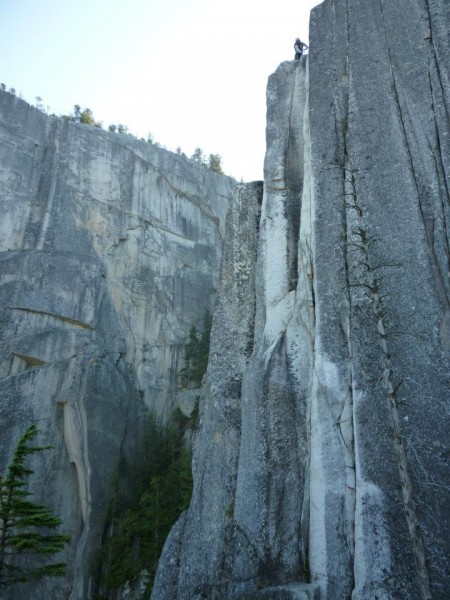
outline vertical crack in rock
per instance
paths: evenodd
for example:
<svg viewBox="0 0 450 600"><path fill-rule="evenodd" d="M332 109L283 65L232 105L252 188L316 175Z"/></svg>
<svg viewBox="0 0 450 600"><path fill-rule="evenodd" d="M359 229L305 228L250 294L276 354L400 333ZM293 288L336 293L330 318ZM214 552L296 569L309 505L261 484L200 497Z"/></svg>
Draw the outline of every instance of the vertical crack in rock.
<svg viewBox="0 0 450 600"><path fill-rule="evenodd" d="M398 414L397 391L398 387L394 381L391 353L388 347L388 337L384 320L384 314L382 288L382 280L376 273L376 267L373 266L371 256L371 246L380 241L368 234L364 221L363 211L357 197L357 186L354 172L349 164L346 169L346 182L351 190L347 195L349 208L353 210L356 218L356 226L352 231L352 244L360 252L359 273L354 275L357 279L349 285L364 288L371 305L375 316L378 341L381 352L382 380L383 388L388 406L392 428L392 436L398 468L399 477L401 485L406 516L419 579L421 596L422 600L431 600L432 597L424 547L415 505L412 482Z"/></svg>
<svg viewBox="0 0 450 600"><path fill-rule="evenodd" d="M343 600L349 598L355 586L354 562L355 550L355 465L353 404L352 351L346 239L345 179L344 175L346 136L348 125L348 91L349 85L348 60L350 10L347 2L325 2L315 9L311 21L311 50L309 58L309 115L311 124L310 143L312 154L312 240L314 272L315 320L313 383L309 400L311 404L311 461L310 465L311 493L310 553L311 577L320 587L321 597Z"/></svg>
<svg viewBox="0 0 450 600"><path fill-rule="evenodd" d="M439 96L440 96L444 105L446 113L447 121L450 121L450 114L448 105L449 99L445 93L445 87L441 71L441 65L437 58L436 49L433 37L433 26L430 8L430 0L423 0L425 9L427 16L428 29L429 37L425 39L429 42L427 49L430 52L433 66L435 70L439 84L440 92Z"/></svg>
<svg viewBox="0 0 450 600"><path fill-rule="evenodd" d="M441 74L440 65L437 59L436 50L433 38L433 30L430 9L429 0L424 0L424 4L427 17L427 24L429 33L429 37L425 39L428 55L428 78L432 105L431 106L435 127L435 134L438 147L435 151L434 156L437 152L436 165L436 171L440 179L443 183L445 194L441 194L442 211L445 230L447 234L447 245L446 249L447 263L447 279L444 273L444 280L446 284L447 296L450 302L450 227L448 211L448 206L450 202L450 191L449 187L450 175L450 165L446 165L443 157L450 150L449 129L450 116L447 101L448 101ZM441 133L438 121L442 122L447 130ZM444 107L445 113L445 118L441 117L442 106ZM437 79L438 84L437 89L434 83Z"/></svg>
<svg viewBox="0 0 450 600"><path fill-rule="evenodd" d="M49 130L47 134L47 146L44 151L44 163L37 192L37 199L40 204L41 214L40 229L39 236L36 243L36 249L43 249L45 244L51 222L58 174L59 148L59 141L56 133L58 126L57 122L53 122L49 121L47 126Z"/></svg>
<svg viewBox="0 0 450 600"><path fill-rule="evenodd" d="M295 74L294 83L292 87L289 108L287 141L284 158L285 168L285 189L282 193L285 197L285 214L288 225L288 246L287 258L289 273L289 282L288 291L296 290L298 279L298 241L300 230L301 199L303 186L303 149L302 126L303 114L298 109L298 101L304 94L305 87L302 73L299 68Z"/></svg>
<svg viewBox="0 0 450 600"><path fill-rule="evenodd" d="M353 390L353 370L349 369L348 393L339 420L339 425L346 450L346 461L345 465L346 475L346 505L345 509L347 528L347 533L346 537L349 551L353 564L355 563L355 522L356 500L356 471L355 448L355 424ZM346 227L344 231L345 263L344 267L345 271L346 289L342 292L347 305L341 313L341 322L344 335L348 345L348 354L351 362L353 358L351 325L352 321L352 303L350 281L349 243L348 230L349 219L348 210L348 199L353 194L348 185L347 174L349 168L348 159L345 147L344 156L344 187L343 191L344 203L344 210ZM355 582L355 578L353 569L353 589Z"/></svg>
<svg viewBox="0 0 450 600"><path fill-rule="evenodd" d="M309 64L307 59L305 78L305 104L303 114L303 185L301 203L298 252L298 282L295 301L294 318L287 329L290 359L290 367L298 399L297 404L299 408L303 406L302 410L296 409L298 451L300 460L305 466L300 535L300 557L304 578L310 578L310 558L309 539L310 517L310 474L309 469L311 441L311 404L308 397L311 385L311 376L315 350L315 314L316 306L314 284L314 263L312 247L313 227L312 170L311 160L309 110Z"/></svg>
<svg viewBox="0 0 450 600"><path fill-rule="evenodd" d="M345 339L347 340L349 360L353 363L352 336L352 300L350 284L349 239L349 231L348 198L352 196L352 190L348 184L347 175L349 168L347 145L349 114L349 83L350 79L349 64L350 28L349 0L346 0L346 38L345 65L344 69L346 86L343 94L344 98L341 108L341 135L339 139L343 140L343 152L339 158L343 164L343 187L342 192L344 201L343 214L344 229L343 238L345 255L344 266L346 289L343 295L347 305L341 313L341 321ZM353 366L349 371L348 394L339 421L342 436L347 450L345 467L346 471L346 506L347 542L353 565L352 573L353 577L352 588L352 594L355 586L355 530L356 508L356 468L355 445L355 404L353 394L354 390L353 371ZM338 106L336 112L338 114Z"/></svg>

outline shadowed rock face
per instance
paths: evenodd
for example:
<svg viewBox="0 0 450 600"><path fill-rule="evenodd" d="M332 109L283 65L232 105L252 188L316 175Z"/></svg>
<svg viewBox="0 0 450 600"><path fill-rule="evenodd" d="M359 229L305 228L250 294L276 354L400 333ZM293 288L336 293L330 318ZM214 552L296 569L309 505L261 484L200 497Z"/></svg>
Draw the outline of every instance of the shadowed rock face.
<svg viewBox="0 0 450 600"><path fill-rule="evenodd" d="M240 281L232 264L224 262L219 298L228 293L227 311L219 306L214 319L212 347L194 453L194 492L191 507L171 532L159 568L152 599L318 597L324 600L446 600L450 587L450 518L449 243L449 192L450 162L448 5L442 1L326 0L312 12L309 58L281 64L267 85L268 112L264 194L259 225L246 214L257 201L233 202L224 253L229 257L241 230L255 286ZM235 332L230 358L228 332ZM236 254L235 265L244 259Z"/></svg>
<svg viewBox="0 0 450 600"><path fill-rule="evenodd" d="M176 387L176 375L182 364L184 344L188 330L194 324L200 327L205 309L211 310L218 278L226 212L234 180L217 175L186 159L126 136L115 135L90 127L49 117L7 93L0 93L0 369L1 383L0 424L0 468L6 465L21 433L33 422L39 425L42 443L53 444L55 449L36 459L32 485L38 499L50 505L63 519L64 529L74 541L65 556L70 568L65 580L47 580L31 588L21 587L21 598L60 598L85 599L93 595L89 582L103 529L112 474L117 470L119 458L136 462L136 445L142 434L142 419L149 407L166 417L173 408L171 393Z"/></svg>

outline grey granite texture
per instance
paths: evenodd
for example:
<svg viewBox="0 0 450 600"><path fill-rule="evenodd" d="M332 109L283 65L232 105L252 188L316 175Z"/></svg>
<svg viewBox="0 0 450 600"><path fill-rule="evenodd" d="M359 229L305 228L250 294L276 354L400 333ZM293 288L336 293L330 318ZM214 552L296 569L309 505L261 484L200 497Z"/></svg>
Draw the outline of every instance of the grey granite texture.
<svg viewBox="0 0 450 600"><path fill-rule="evenodd" d="M226 212L235 180L218 175L189 160L126 135L114 134L86 125L49 117L12 95L0 92L0 470L7 464L20 434L34 421L40 426L39 442L54 445L55 449L35 459L32 486L37 498L50 505L63 518L63 529L73 537L64 557L69 562L68 577L20 588L20 598L85 600L93 596L92 576L103 530L112 477L120 461L137 462L136 447L141 437L143 418L149 408L166 417L175 406L176 376L182 364L187 333L192 325L201 326L205 309L212 310L218 281ZM2 592L5 598L17 598L18 590Z"/></svg>
<svg viewBox="0 0 450 600"><path fill-rule="evenodd" d="M185 513L169 535L160 564L152 598L189 598L224 597L225 589L222 579L227 579L233 562L233 555L224 553L234 536L233 515L240 433L240 397L242 376L252 352L252 333L255 314L255 285L253 276L256 258L257 236L262 190L262 182L237 185L232 198L227 221L226 238L221 270L221 280L213 322L209 364L201 399L198 428L194 440L194 492L189 513Z"/></svg>
<svg viewBox="0 0 450 600"><path fill-rule="evenodd" d="M194 444L194 500L163 554L162 565L173 564L169 581L166 568L159 570L152 600L279 598L279 590L308 581L324 600L447 600L450 593L450 322L449 239L450 235L449 4L443 0L326 0L312 11L309 57L283 63L269 79L264 193L259 226L257 260L253 243L247 247L254 285L245 287L239 310L234 309L241 287L232 288L233 269L224 263L219 298L228 297L215 312L211 357L201 402L201 425ZM251 226L246 202L241 220L232 212L223 255L230 256L230 245ZM232 374L238 373L234 394L228 392ZM244 339L250 340L245 353L235 356ZM249 317L255 299L254 321Z"/></svg>

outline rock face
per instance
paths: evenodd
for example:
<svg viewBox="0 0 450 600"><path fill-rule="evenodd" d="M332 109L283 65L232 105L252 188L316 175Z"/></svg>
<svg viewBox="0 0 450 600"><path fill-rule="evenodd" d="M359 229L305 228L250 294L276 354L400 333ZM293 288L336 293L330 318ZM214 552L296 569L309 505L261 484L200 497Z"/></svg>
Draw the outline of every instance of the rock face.
<svg viewBox="0 0 450 600"><path fill-rule="evenodd" d="M194 447L194 491L191 505L170 534L158 571L152 600L319 597L323 600L446 600L450 590L450 464L450 356L449 207L450 157L449 6L445 1L326 0L312 12L309 57L283 63L269 80L264 194L258 226L255 189L245 201L234 200L229 219L219 297L227 296L214 313L211 356L200 409L201 420ZM242 279L242 263L249 278Z"/></svg>
<svg viewBox="0 0 450 600"><path fill-rule="evenodd" d="M222 570L228 568L225 564L232 556L225 557L224 549L233 530L233 516L241 421L240 396L243 374L252 351L252 337L255 315L255 287L254 274L256 258L258 226L262 193L262 182L237 185L233 195L227 220L226 239L222 263L221 280L211 336L210 357L199 417L200 428L194 440L194 493L189 514L184 514L173 529L166 543L166 549L160 562L152 598L179 598L201 597L210 597L213 588L219 599L226 591L220 580ZM178 560L182 561L180 574L175 567ZM182 543L188 551L180 553Z"/></svg>
<svg viewBox="0 0 450 600"><path fill-rule="evenodd" d="M1 190L0 225L0 437L0 468L2 473L20 435L34 421L41 429L40 442L56 447L35 461L32 485L37 499L49 505L63 518L64 529L73 539L64 559L70 564L67 578L20 588L21 599L67 598L83 600L92 597L91 574L102 534L111 480L120 460L136 461L136 446L141 434L143 415L151 408L162 416L169 414L188 329L194 324L200 326L206 309L212 310L218 280L225 216L234 180L213 173L191 161L132 138L49 117L7 93L0 93L0 168Z"/></svg>

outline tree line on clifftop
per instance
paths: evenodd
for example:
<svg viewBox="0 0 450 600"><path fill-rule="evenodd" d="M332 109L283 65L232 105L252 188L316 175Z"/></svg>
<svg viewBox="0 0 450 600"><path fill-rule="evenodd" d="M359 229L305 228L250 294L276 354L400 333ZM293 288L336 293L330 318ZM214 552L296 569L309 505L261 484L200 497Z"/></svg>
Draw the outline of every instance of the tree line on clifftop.
<svg viewBox="0 0 450 600"><path fill-rule="evenodd" d="M36 102L35 107L42 112L54 117L62 117L63 119L88 125L103 129L103 123L95 119L93 112L90 108L84 108L83 110L79 104L74 105L74 111L68 115L57 115L54 113L50 114L50 107L44 105L43 100L39 95L35 97ZM176 147L176 153L184 158L193 160L204 166L215 173L224 174L221 163L221 155L210 153L207 157L200 147L195 148L193 154L189 157L182 151L181 147ZM120 123L118 124L111 124L107 127L109 132L125 135L132 135L126 125ZM153 135L149 133L146 140L143 138L140 139L160 148L167 149L164 145L154 141ZM0 82L0 89L15 96L17 93L14 87L7 89L6 84Z"/></svg>

